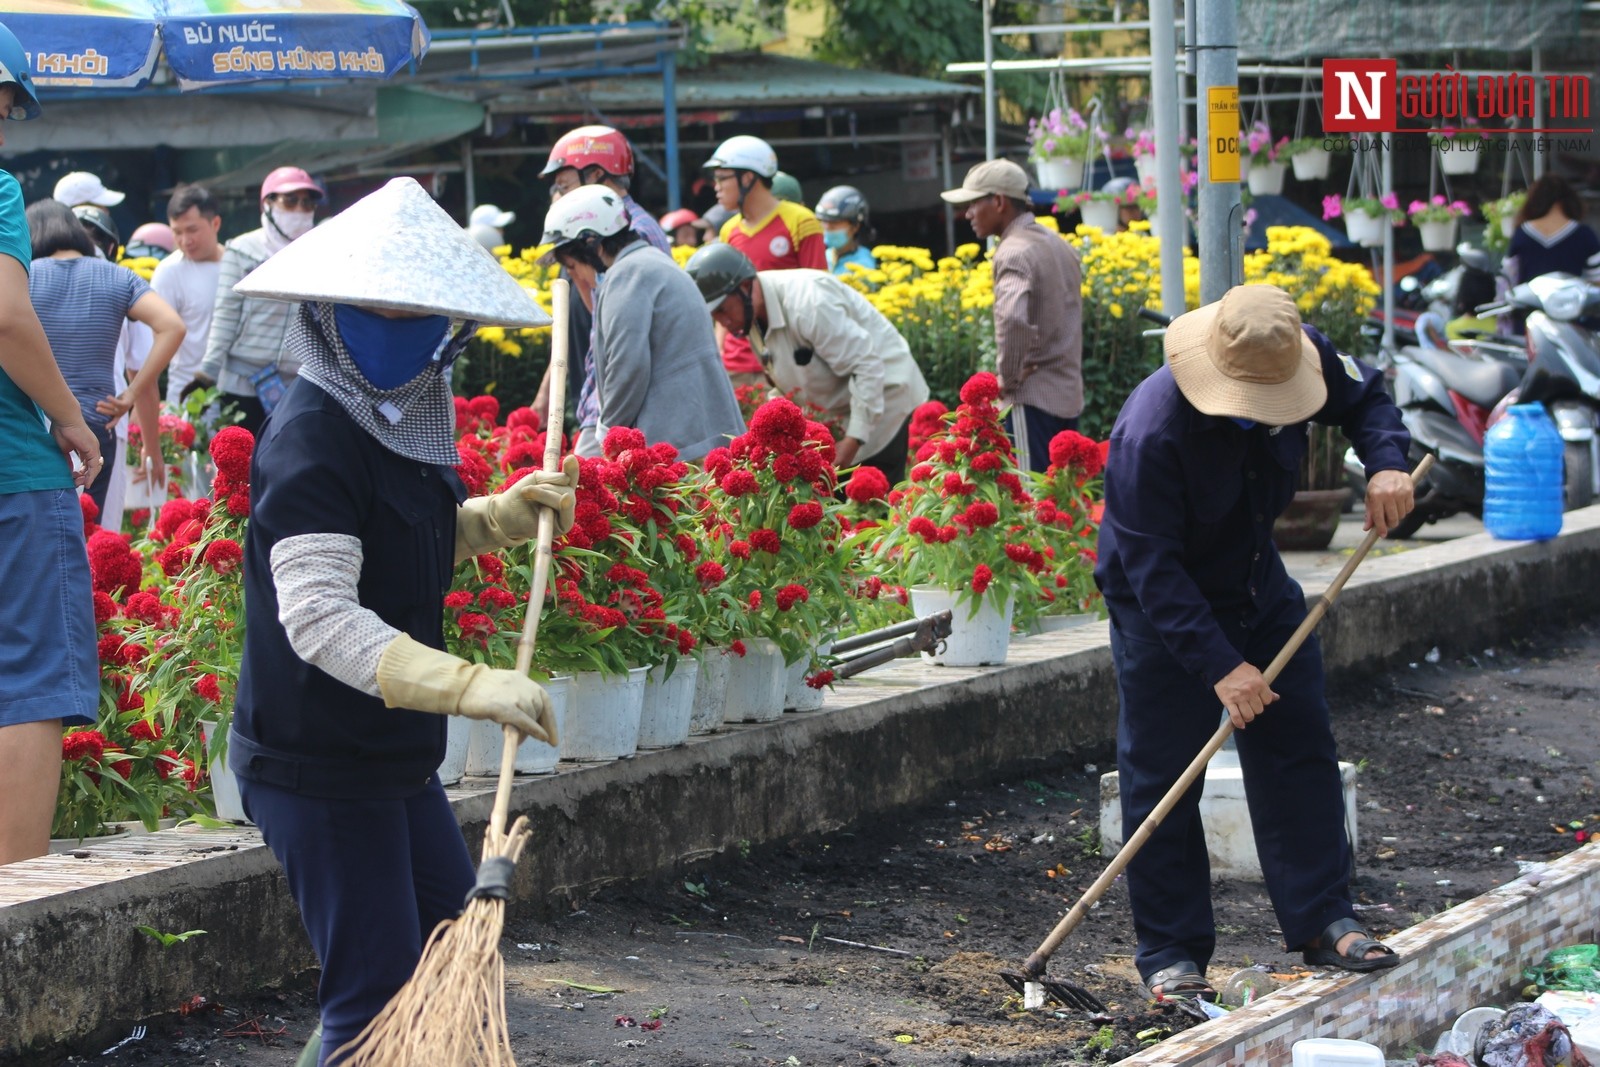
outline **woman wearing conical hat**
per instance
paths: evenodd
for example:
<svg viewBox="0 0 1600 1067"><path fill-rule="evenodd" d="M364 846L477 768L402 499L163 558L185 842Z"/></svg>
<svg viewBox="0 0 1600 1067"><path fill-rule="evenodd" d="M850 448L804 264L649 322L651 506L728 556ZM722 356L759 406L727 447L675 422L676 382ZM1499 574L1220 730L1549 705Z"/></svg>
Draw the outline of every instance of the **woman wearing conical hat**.
<svg viewBox="0 0 1600 1067"><path fill-rule="evenodd" d="M323 1021L322 1062L357 1035L410 976L434 925L458 913L475 880L474 868L436 772L445 750L445 714L492 720L554 745L558 737L545 690L521 673L470 663L443 652L443 599L458 559L524 542L536 534L541 508L555 509L561 531L571 526L577 470L528 477L505 493L468 500L458 476L449 366L479 324L538 326L551 322L525 291L411 179L397 179L291 245L237 284L242 294L301 303L288 343L302 366L299 377L267 419L253 457L245 575L247 629L228 755L247 812L282 865L323 969L319 993Z"/></svg>

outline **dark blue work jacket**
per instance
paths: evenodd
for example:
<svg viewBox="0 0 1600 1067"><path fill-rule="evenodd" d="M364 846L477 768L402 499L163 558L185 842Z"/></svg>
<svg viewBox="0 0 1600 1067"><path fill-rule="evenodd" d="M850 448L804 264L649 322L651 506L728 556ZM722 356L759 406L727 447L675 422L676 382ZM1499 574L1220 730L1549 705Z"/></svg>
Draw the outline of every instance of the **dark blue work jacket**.
<svg viewBox="0 0 1600 1067"><path fill-rule="evenodd" d="M453 469L406 459L390 451L354 422L331 396L304 378L296 381L267 422L251 463L251 514L244 559L246 633L228 761L238 775L311 796L399 797L416 793L427 783L444 756L446 716L385 707L383 700L343 683L296 655L278 618L279 603L270 563L273 546L286 538L309 534L340 534L360 539L362 556L357 599L390 625L429 647L444 648L442 599L453 577L456 510L466 491Z"/></svg>
<svg viewBox="0 0 1600 1067"><path fill-rule="evenodd" d="M1105 476L1105 506L1095 578L1114 617L1140 611L1178 662L1213 685L1245 660L1215 621L1219 613L1254 619L1298 593L1271 539L1272 525L1294 496L1308 441L1308 424L1244 429L1230 419L1202 414L1185 399L1165 365L1134 389L1114 424ZM1320 353L1329 398L1312 421L1340 427L1354 445L1369 475L1385 470L1406 470L1409 437L1376 369L1337 353L1325 336L1309 326L1305 328Z"/></svg>

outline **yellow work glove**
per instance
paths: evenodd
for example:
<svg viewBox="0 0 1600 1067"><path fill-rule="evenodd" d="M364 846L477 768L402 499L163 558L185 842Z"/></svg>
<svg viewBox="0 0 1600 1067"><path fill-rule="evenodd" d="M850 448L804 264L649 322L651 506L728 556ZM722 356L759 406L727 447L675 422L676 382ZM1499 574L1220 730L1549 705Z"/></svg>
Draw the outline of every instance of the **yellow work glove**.
<svg viewBox="0 0 1600 1067"><path fill-rule="evenodd" d="M383 650L377 670L378 687L387 706L496 722L516 729L521 735L556 745L560 744L550 699L544 688L516 671L492 668L481 664L473 664L400 634Z"/></svg>
<svg viewBox="0 0 1600 1067"><path fill-rule="evenodd" d="M560 472L536 472L525 477L509 490L486 497L471 498L459 507L456 526L456 561L476 555L518 545L536 536L541 509L550 509L555 515L557 536L564 534L573 526L579 471L578 458L568 455Z"/></svg>

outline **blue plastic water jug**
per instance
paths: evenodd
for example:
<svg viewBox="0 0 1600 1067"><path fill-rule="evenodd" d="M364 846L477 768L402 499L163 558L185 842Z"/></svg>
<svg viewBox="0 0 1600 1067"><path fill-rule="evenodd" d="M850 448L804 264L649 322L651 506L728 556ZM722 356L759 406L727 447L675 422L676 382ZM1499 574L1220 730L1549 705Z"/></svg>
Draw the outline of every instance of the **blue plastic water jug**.
<svg viewBox="0 0 1600 1067"><path fill-rule="evenodd" d="M1561 530L1563 514L1563 441L1555 425L1540 403L1511 405L1505 418L1488 431L1485 440L1486 480L1483 516L1486 531L1500 540L1544 540L1556 536Z"/></svg>

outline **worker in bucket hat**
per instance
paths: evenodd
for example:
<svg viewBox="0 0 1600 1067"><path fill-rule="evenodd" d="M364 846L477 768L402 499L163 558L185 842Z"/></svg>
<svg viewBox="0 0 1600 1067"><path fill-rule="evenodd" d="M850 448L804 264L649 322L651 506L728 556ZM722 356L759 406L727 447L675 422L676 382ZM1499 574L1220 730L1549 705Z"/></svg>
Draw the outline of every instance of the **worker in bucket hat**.
<svg viewBox="0 0 1600 1067"><path fill-rule="evenodd" d="M300 303L287 343L302 370L267 422L254 451L245 565L246 634L228 753L246 811L282 865L321 964L322 1062L360 1032L410 976L435 924L458 913L475 881L474 869L436 771L445 753L446 714L493 721L544 743L559 740L545 689L517 671L468 662L444 652L443 600L458 561L532 539L544 509L552 509L563 532L572 522L577 461L558 474L533 473L502 493L469 499L459 477L449 366L478 325L541 327L552 321L513 278L410 178L400 178L365 198L259 266L235 287L249 297Z"/></svg>
<svg viewBox="0 0 1600 1067"><path fill-rule="evenodd" d="M1304 592L1287 573L1271 537L1274 520L1289 505L1307 448L1309 420L1340 427L1355 445L1369 476L1366 526L1385 532L1414 505L1407 469L1408 435L1377 371L1338 352L1323 334L1302 323L1292 297L1274 286L1247 285L1173 321L1165 336L1166 363L1135 388L1115 421L1105 472L1105 505L1095 577L1109 610L1120 703L1118 762L1124 827L1140 826L1216 730L1219 704L1232 720L1264 879L1288 948L1302 951L1308 965L1366 972L1395 965L1399 958L1356 923L1349 890L1352 856L1319 645L1312 635L1270 686L1261 673L1307 616ZM1198 785L1184 796L1126 868L1137 939L1136 966L1152 995L1215 998L1204 974L1215 945L1206 839L1200 822Z"/></svg>

